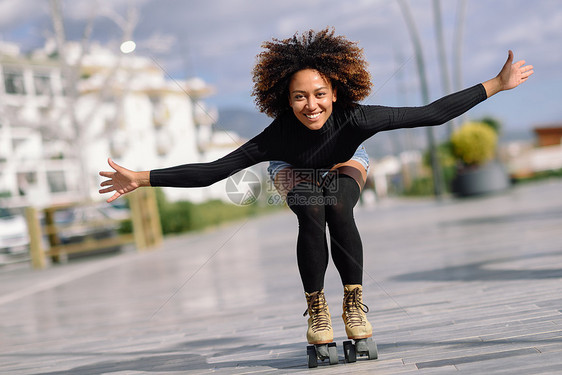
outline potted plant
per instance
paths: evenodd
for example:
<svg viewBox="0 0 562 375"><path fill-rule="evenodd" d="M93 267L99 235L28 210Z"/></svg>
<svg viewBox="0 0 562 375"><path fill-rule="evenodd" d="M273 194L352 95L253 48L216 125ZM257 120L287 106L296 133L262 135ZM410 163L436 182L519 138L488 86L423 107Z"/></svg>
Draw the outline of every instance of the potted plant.
<svg viewBox="0 0 562 375"><path fill-rule="evenodd" d="M502 191L509 187L509 178L503 167L495 158L498 139L498 121L486 119L479 122L467 122L454 132L451 137L451 144L452 152L457 161L456 174L452 182L452 191L455 195L463 197Z"/></svg>

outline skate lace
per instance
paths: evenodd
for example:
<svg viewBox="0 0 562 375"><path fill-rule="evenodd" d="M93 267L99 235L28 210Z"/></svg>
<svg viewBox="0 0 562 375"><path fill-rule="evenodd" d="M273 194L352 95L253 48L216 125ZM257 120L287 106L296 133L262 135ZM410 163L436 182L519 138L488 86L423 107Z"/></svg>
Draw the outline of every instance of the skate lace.
<svg viewBox="0 0 562 375"><path fill-rule="evenodd" d="M362 302L362 293L360 288L356 288L351 291L347 292L344 299L345 311L348 326L352 328L358 326L362 326L366 324L365 318L365 314L369 312L369 307Z"/></svg>
<svg viewBox="0 0 562 375"><path fill-rule="evenodd" d="M303 317L309 314L312 319L311 328L314 332L329 330L331 327L330 317L327 311L327 304L323 293L317 293L310 295L308 301L308 306L307 310L303 313Z"/></svg>

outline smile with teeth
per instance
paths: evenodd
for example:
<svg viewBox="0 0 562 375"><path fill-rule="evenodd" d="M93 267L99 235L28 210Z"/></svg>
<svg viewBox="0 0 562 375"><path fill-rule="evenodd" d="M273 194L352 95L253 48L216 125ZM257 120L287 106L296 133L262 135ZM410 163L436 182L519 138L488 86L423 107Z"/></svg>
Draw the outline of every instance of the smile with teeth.
<svg viewBox="0 0 562 375"><path fill-rule="evenodd" d="M316 119L320 116L322 112L318 112L320 113L310 114L305 114L306 117L311 120Z"/></svg>

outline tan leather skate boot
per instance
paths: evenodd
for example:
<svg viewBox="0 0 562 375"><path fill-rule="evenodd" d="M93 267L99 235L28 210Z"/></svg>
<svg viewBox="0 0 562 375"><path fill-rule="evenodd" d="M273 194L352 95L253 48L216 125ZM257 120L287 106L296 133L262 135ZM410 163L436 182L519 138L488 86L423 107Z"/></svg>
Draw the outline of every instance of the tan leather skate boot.
<svg viewBox="0 0 562 375"><path fill-rule="evenodd" d="M366 318L366 314L369 310L367 306L362 301L362 285L344 285L343 312L342 317L345 324L346 333L349 339L353 339L355 340L367 338L372 336L372 327Z"/></svg>
<svg viewBox="0 0 562 375"><path fill-rule="evenodd" d="M324 294L323 290L311 293L310 294L305 292L308 307L303 316L309 315L307 335L307 340L309 344L327 344L333 342L333 332L329 310Z"/></svg>

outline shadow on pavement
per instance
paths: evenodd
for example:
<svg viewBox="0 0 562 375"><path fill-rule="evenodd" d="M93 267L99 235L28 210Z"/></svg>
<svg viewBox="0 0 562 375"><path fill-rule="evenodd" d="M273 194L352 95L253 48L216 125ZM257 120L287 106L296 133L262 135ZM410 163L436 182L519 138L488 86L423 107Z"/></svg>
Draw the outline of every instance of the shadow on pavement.
<svg viewBox="0 0 562 375"><path fill-rule="evenodd" d="M440 223L442 227L455 226L477 225L486 224L506 224L526 222L535 222L544 220L561 219L562 217L562 209L558 208L554 208L547 210L520 212L516 214L511 213L502 215L475 217L467 218Z"/></svg>
<svg viewBox="0 0 562 375"><path fill-rule="evenodd" d="M204 372L223 369L247 369L251 371L265 368L283 370L307 368L304 353L296 357L286 353L287 357L283 358L269 359L243 360L244 355L248 348L244 346L231 349L230 354L239 352L241 360L209 363L205 356L186 353L167 354L151 352L129 353L124 353L120 355L147 354L141 357L129 360L104 361L61 371L36 373L35 375L68 375L72 374L93 375L123 371L158 372L194 372L200 370ZM537 354L535 347L538 343L542 345L562 342L562 336L538 340L528 339L501 339L485 341L477 340L457 340L436 342L414 341L403 341L390 344L378 343L380 359L384 359L384 353L397 347L406 348L426 347L430 346L439 347L455 347L467 349L478 347L484 348L489 346L490 352L454 357L444 354L442 359L423 361L416 363L417 368L426 368L439 367L518 356ZM514 343L524 344L524 346L517 349L510 349L497 351L494 347L499 346L503 348L506 344ZM115 356L117 353L89 353L90 356ZM295 344L288 345L270 346L278 350L286 347L297 348ZM62 353L42 353L38 355L60 356ZM340 363L343 363L343 357L340 352ZM88 353L76 353L82 357ZM215 353L212 357L226 353ZM35 355L27 353L27 357Z"/></svg>
<svg viewBox="0 0 562 375"><path fill-rule="evenodd" d="M453 266L417 272L408 273L392 277L391 279L397 281L477 281L500 280L525 280L562 278L562 268L521 269L494 269L495 266L520 260L527 260L535 258L559 256L562 260L562 252L553 252L551 253L544 253L510 257L471 263L463 265ZM545 266L551 265L549 262L545 262Z"/></svg>
<svg viewBox="0 0 562 375"><path fill-rule="evenodd" d="M184 348L197 346L197 342L188 342L175 348L170 348L169 350L126 353L83 353L42 353L36 354L30 353L22 354L21 357L42 356L57 357L75 355L85 357L91 357L98 356L103 358L119 356L125 357L135 354L138 358L109 360L72 368L68 370L60 371L35 373L34 375L73 375L77 374L84 375L96 375L102 373L124 372L128 371L141 372L164 372L195 373L199 370L205 373L215 370L233 368L245 368L294 369L307 369L305 346L298 345L303 355L293 356L289 353L285 353L283 358L244 360L245 354L253 353L257 351L266 353L271 350L296 349L297 345L271 345L266 347L261 345L242 345L213 353L208 356L186 353L178 353L180 347ZM209 363L208 359L227 355L235 355L241 360ZM221 340L212 340L216 342Z"/></svg>

